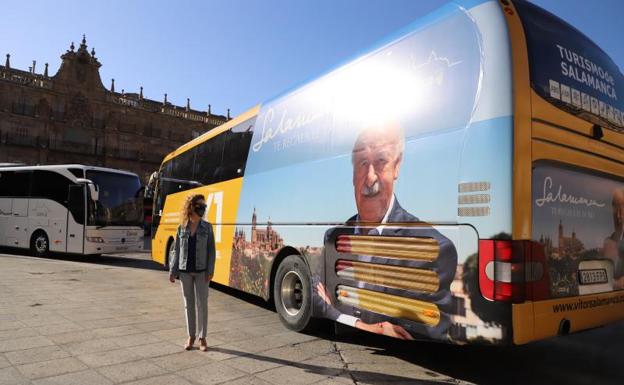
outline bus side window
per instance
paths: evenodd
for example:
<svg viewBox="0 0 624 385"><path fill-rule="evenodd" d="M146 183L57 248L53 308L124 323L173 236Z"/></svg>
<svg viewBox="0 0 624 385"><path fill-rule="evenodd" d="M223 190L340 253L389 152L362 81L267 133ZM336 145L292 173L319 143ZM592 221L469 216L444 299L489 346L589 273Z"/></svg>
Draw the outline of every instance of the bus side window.
<svg viewBox="0 0 624 385"><path fill-rule="evenodd" d="M223 164L224 168L222 180L227 180L237 178L243 176L253 133L252 131L246 131L244 132L231 132L225 146Z"/></svg>
<svg viewBox="0 0 624 385"><path fill-rule="evenodd" d="M81 185L70 186L69 193L69 209L74 220L79 224L84 224L85 212L85 186Z"/></svg>
<svg viewBox="0 0 624 385"><path fill-rule="evenodd" d="M29 171L6 171L1 173L0 180L0 196L24 198L30 196L30 180L32 173Z"/></svg>
<svg viewBox="0 0 624 385"><path fill-rule="evenodd" d="M207 185L218 182L221 171L220 167L222 163L226 135L221 134L197 146L197 155L195 160L194 175L194 179L203 185Z"/></svg>
<svg viewBox="0 0 624 385"><path fill-rule="evenodd" d="M36 170L34 172L31 195L34 197L53 200L66 207L66 203L68 196L68 189L70 184L70 180L56 172L43 170Z"/></svg>
<svg viewBox="0 0 624 385"><path fill-rule="evenodd" d="M175 179L182 181L186 181L190 182L194 180L193 176L193 172L195 159L196 150L197 149L193 148L177 156L171 160L172 164L170 168L170 173L169 177ZM180 191L185 189L192 188L190 187L183 186ZM181 182L183 185L192 183L187 183Z"/></svg>
<svg viewBox="0 0 624 385"><path fill-rule="evenodd" d="M83 169L75 168L69 168L68 170L77 178L84 178L84 173Z"/></svg>

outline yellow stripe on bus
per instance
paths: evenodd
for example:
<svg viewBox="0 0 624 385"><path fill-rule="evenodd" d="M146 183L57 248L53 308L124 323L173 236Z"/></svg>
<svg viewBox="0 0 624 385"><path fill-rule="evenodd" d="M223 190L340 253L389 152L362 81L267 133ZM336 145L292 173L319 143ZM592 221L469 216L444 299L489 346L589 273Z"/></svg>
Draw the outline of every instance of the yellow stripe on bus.
<svg viewBox="0 0 624 385"><path fill-rule="evenodd" d="M439 246L437 240L430 238L403 237L366 236L352 235L340 235L336 243L336 247L339 252L386 257L404 259L431 261L435 260L439 254Z"/></svg>
<svg viewBox="0 0 624 385"><path fill-rule="evenodd" d="M405 267L384 265L351 261L339 260L336 266L336 274L340 277L353 279L359 281L391 287L434 293L439 289L439 280L438 276L435 272L428 270Z"/></svg>
<svg viewBox="0 0 624 385"><path fill-rule="evenodd" d="M425 324L431 326L437 325L440 321L440 313L438 307L434 304L422 301L374 291L339 285L337 298L340 301L356 307L396 318L405 319Z"/></svg>

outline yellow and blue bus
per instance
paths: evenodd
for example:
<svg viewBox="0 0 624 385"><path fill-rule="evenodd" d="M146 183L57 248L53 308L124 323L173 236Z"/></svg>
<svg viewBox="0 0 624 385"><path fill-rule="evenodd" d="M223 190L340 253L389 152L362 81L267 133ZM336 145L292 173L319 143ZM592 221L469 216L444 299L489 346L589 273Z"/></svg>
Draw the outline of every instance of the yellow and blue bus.
<svg viewBox="0 0 624 385"><path fill-rule="evenodd" d="M429 339L454 343L518 344L595 327L624 319L624 77L616 64L592 41L564 21L526 1L456 0L382 41L372 49L321 76L256 107L184 145L165 157L160 169L154 205L152 259L167 266L184 198L193 193L205 194L208 206L206 217L214 226L217 244L215 281L273 301L282 322L293 331L309 328L317 318L326 318L368 331L404 339Z"/></svg>

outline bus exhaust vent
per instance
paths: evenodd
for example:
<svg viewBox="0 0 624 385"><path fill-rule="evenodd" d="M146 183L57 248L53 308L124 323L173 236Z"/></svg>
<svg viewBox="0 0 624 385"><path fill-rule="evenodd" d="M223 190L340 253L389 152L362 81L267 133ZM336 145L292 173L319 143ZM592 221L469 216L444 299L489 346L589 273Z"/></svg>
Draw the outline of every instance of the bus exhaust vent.
<svg viewBox="0 0 624 385"><path fill-rule="evenodd" d="M491 195L488 193L491 187L490 182L467 182L458 184L458 190L459 194L458 199L458 216L468 217L490 216L490 208L489 204L491 200Z"/></svg>

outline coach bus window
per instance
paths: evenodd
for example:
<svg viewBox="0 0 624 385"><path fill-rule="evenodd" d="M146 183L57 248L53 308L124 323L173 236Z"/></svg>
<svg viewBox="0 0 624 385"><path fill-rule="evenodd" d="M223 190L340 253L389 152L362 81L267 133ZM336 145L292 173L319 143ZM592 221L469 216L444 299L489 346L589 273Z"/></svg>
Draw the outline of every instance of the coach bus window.
<svg viewBox="0 0 624 385"><path fill-rule="evenodd" d="M7 171L0 174L0 196L11 197L29 197L29 192L30 180L31 172Z"/></svg>
<svg viewBox="0 0 624 385"><path fill-rule="evenodd" d="M142 197L140 193L141 187L139 179L133 176L100 171L89 170L86 175L88 179L92 180L98 187L99 190L96 213L89 213L89 219L94 218L95 223L89 223L99 226L141 226L143 213Z"/></svg>
<svg viewBox="0 0 624 385"><path fill-rule="evenodd" d="M63 176L55 172L42 170L35 170L34 173L31 194L33 197L53 200L65 206L67 199L70 180Z"/></svg>
<svg viewBox="0 0 624 385"><path fill-rule="evenodd" d="M253 134L253 129L254 119L250 119L238 125L227 132L227 139L224 150L223 159L223 173L221 176L220 180L229 180L243 176L246 163Z"/></svg>
<svg viewBox="0 0 624 385"><path fill-rule="evenodd" d="M586 36L566 22L555 17L546 11L528 2L523 1L514 4L524 26L526 37L532 88L541 96L554 105L581 118L602 126L620 131L624 126L623 111L624 113L624 102L620 95L624 92L624 77L615 63L604 51Z"/></svg>
<svg viewBox="0 0 624 385"><path fill-rule="evenodd" d="M174 159L172 161L172 168L170 177L176 179L180 180L193 181L193 173L196 149L191 149L179 155Z"/></svg>
<svg viewBox="0 0 624 385"><path fill-rule="evenodd" d="M69 168L68 170L77 178L84 178L84 172L82 169L76 168Z"/></svg>
<svg viewBox="0 0 624 385"><path fill-rule="evenodd" d="M74 220L79 224L84 224L85 210L85 186L81 185L72 185L69 190L69 209Z"/></svg>
<svg viewBox="0 0 624 385"><path fill-rule="evenodd" d="M0 172L0 196L5 197L11 196L9 193L12 187L12 181L14 172L12 171L7 171L3 172Z"/></svg>
<svg viewBox="0 0 624 385"><path fill-rule="evenodd" d="M29 171L25 172L23 171L19 171L14 174L14 180L12 188L13 192L12 196L19 197L28 197L30 192L30 184L32 173Z"/></svg>
<svg viewBox="0 0 624 385"><path fill-rule="evenodd" d="M201 144L197 148L197 154L194 173L195 179L202 184L205 185L211 184L219 181L218 177L222 174L220 167L219 167L222 163L224 147L225 147L226 134L221 134Z"/></svg>

